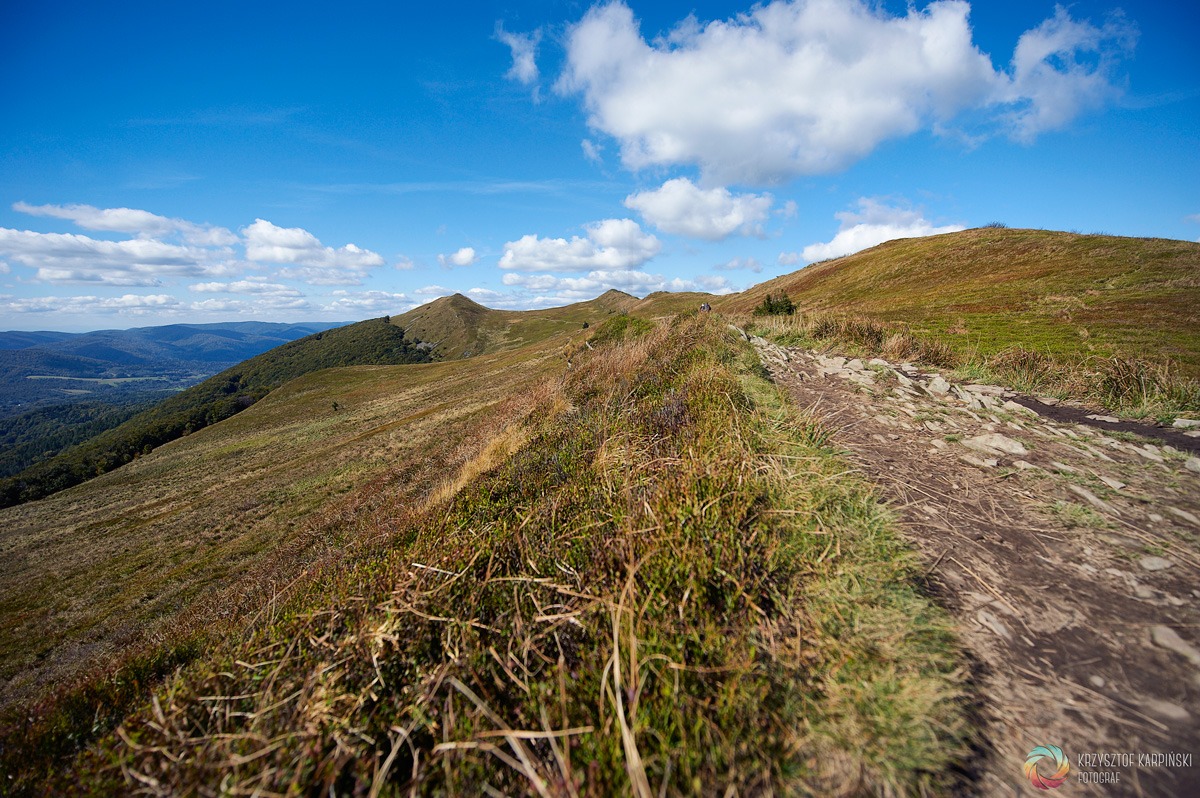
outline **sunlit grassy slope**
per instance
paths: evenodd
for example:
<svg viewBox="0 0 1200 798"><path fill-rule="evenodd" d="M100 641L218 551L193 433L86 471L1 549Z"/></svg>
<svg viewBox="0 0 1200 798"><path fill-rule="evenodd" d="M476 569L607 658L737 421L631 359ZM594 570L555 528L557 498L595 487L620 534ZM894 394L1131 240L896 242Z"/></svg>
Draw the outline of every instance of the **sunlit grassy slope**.
<svg viewBox="0 0 1200 798"><path fill-rule="evenodd" d="M569 370L526 365L542 379L511 380L531 349L406 369L405 374L442 375L434 405L448 415L434 427L414 426L393 406L397 439L361 421L377 457L417 453L446 463L439 473L400 478L358 479L353 501L329 500L313 535L354 549L354 556L327 560L292 590L226 636L161 685L112 733L49 782L79 794L109 794L135 788L157 795L215 792L227 794L482 794L600 795L829 793L846 787L887 795L942 789L965 740L960 664L945 615L915 589L913 562L880 507L825 444L826 434L761 377L755 354L716 317L692 315L655 323L620 315L598 329L593 349L571 347ZM278 422L243 415L213 429L212 452L263 447L262 436L308 415L299 449L322 462L334 456L314 429L332 392L359 385L351 411L368 418L384 395L367 385L418 379L376 370L317 374L273 398ZM489 363L470 379L504 381L513 398L473 427L454 423L467 370ZM437 430L469 428L469 445L447 443Z"/></svg>
<svg viewBox="0 0 1200 798"><path fill-rule="evenodd" d="M988 355L1013 345L1061 356L1112 355L1173 360L1184 374L1200 377L1200 244L1173 240L1116 237L1035 230L983 228L932 237L892 241L853 255L807 267L713 303L727 311L749 311L769 293L786 292L802 310L829 310L862 314L910 326L914 332L943 340L959 351Z"/></svg>
<svg viewBox="0 0 1200 798"><path fill-rule="evenodd" d="M719 310L749 311L769 292L786 292L803 308L873 316L975 351L1022 345L1068 356L1116 351L1197 365L1196 244L989 229L891 244L777 279L739 295L659 294L640 300L618 293L547 311L494 311L455 295L390 319L410 336L435 344L440 363L324 370L293 380L243 412L49 499L0 512L0 701L8 704L0 756L15 791L186 793L226 784L228 794L474 792L484 782L504 793L690 794L826 793L846 786L874 794L938 791L966 741L959 662L944 614L913 588L912 560L875 502L825 444L825 434L762 379L751 349L730 334L721 315L692 312L707 299ZM883 342L889 332L870 321L856 325Z"/></svg>
<svg viewBox="0 0 1200 798"><path fill-rule="evenodd" d="M330 369L294 380L234 417L170 443L112 472L44 500L0 512L0 705L36 695L44 684L60 684L72 674L134 647L223 590L243 591L256 597L240 603L250 607L263 593L287 583L306 562L324 555L333 542L313 537L314 518L333 511L334 499L390 474L416 490L432 490L441 471L453 467L454 442L469 439L498 402L521 393L532 379L567 367L571 348L589 334L582 323L598 323L627 309L647 318L670 311L682 298L670 294L641 300L614 291L591 301L548 312L508 312L485 309L458 295L422 307L422 331L448 332L461 340L487 341L490 354L464 361L412 366ZM277 362L281 354L274 351L242 365Z"/></svg>
<svg viewBox="0 0 1200 798"><path fill-rule="evenodd" d="M339 511L338 497L350 496L375 479L397 482L403 489L430 490L443 470L457 468L455 449L491 409L535 378L565 367L561 340L536 347L457 363L329 369L297 379L236 416L175 441L119 469L44 500L0 511L0 694L6 702L31 695L45 682L61 682L74 672L166 629L177 631L180 618L199 611L201 627L212 620L211 607L198 606L221 597L220 615L253 606L292 579L304 564L347 542L323 532L321 517Z"/></svg>

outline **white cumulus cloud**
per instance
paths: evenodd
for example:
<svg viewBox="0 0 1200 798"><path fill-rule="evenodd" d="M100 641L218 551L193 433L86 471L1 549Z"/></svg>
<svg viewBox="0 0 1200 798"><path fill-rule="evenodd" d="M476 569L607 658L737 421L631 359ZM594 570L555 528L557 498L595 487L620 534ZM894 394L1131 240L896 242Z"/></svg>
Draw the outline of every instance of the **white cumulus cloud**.
<svg viewBox="0 0 1200 798"><path fill-rule="evenodd" d="M8 298L0 303L0 310L15 313L67 313L72 314L95 313L131 315L143 315L177 309L181 304L177 298L165 294L145 295L126 294L118 297L76 296L51 296L16 298Z"/></svg>
<svg viewBox="0 0 1200 798"><path fill-rule="evenodd" d="M471 247L464 247L451 254L439 254L437 257L439 264L446 268L461 267L469 266L477 262L478 256L475 249Z"/></svg>
<svg viewBox="0 0 1200 798"><path fill-rule="evenodd" d="M840 222L839 231L830 242L812 244L804 248L802 254L804 259L810 262L845 256L893 239L921 237L959 231L965 229L962 225L935 226L914 209L888 205L871 198L859 198L857 212L845 211L834 214Z"/></svg>
<svg viewBox="0 0 1200 798"><path fill-rule="evenodd" d="M624 201L625 206L639 212L646 221L663 231L711 241L722 240L735 233L746 235L762 235L762 222L768 218L773 199L770 194L732 194L728 189L721 187L702 189L686 178L677 178L666 181L659 189L631 194Z"/></svg>
<svg viewBox="0 0 1200 798"><path fill-rule="evenodd" d="M391 292L378 290L356 291L337 290L332 292L333 301L322 308L327 311L365 313L383 312L389 314L410 309L418 304L403 293Z"/></svg>
<svg viewBox="0 0 1200 798"><path fill-rule="evenodd" d="M270 316L283 312L299 312L313 309L312 304L303 298L263 296L250 301L231 299L209 299L193 302L188 305L188 310L213 316L222 316L237 315L250 318Z"/></svg>
<svg viewBox="0 0 1200 798"><path fill-rule="evenodd" d="M642 265L660 252L662 243L654 236L644 232L636 222L630 219L606 219L586 226L586 237L574 236L569 240L562 238L541 238L532 234L526 235L516 241L506 242L499 264L502 269L528 271L557 271L630 270Z"/></svg>
<svg viewBox="0 0 1200 798"><path fill-rule="evenodd" d="M798 175L839 171L873 151L880 143L924 129L942 129L962 112L991 108L1013 136L1026 140L1111 97L1116 90L1115 64L1132 43L1131 27L1116 17L1103 27L1073 20L1061 7L1047 23L1021 37L1009 72L1000 71L974 43L968 17L971 6L961 0L937 0L898 17L865 0L774 0L729 20L700 23L692 16L652 43L644 40L630 7L619 1L595 6L566 33L566 67L556 86L558 92L581 94L592 127L618 140L622 162L631 169L695 164L712 184L770 184Z"/></svg>
<svg viewBox="0 0 1200 798"><path fill-rule="evenodd" d="M121 286L158 286L166 276L200 277L228 275L231 266L222 260L227 253L199 247L187 246L141 238L118 241L101 240L79 234L41 233L35 231L0 228L0 255L36 270L34 280L52 283L91 283Z"/></svg>
<svg viewBox="0 0 1200 798"><path fill-rule="evenodd" d="M285 278L302 280L311 284L324 285L358 284L370 269L384 265L385 261L379 254L350 243L336 249L324 245L315 235L301 228L284 228L262 219L256 219L254 223L242 229L246 256L251 261L289 265L278 272Z"/></svg>

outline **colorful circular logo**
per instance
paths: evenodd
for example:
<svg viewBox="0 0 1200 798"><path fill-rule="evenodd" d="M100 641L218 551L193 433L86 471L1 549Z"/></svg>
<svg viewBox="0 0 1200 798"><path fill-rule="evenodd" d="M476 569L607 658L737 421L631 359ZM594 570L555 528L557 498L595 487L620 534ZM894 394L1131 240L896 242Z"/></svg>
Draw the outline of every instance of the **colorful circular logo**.
<svg viewBox="0 0 1200 798"><path fill-rule="evenodd" d="M1060 747L1052 745L1035 747L1028 755L1024 765L1024 773L1034 787L1043 790L1056 789L1065 782L1070 771L1070 762ZM1039 771L1038 764L1044 759L1052 759L1055 770L1051 775L1043 775ZM1049 762L1045 767L1049 769Z"/></svg>

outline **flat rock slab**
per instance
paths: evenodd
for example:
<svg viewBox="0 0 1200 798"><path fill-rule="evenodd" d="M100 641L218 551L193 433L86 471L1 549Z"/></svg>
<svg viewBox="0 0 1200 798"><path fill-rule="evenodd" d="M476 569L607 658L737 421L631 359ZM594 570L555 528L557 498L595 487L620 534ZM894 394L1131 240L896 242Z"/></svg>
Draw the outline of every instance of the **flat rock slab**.
<svg viewBox="0 0 1200 798"><path fill-rule="evenodd" d="M999 433L989 433L962 440L963 445L975 450L990 454L997 452L1014 455L1025 455L1029 452L1021 442Z"/></svg>
<svg viewBox="0 0 1200 798"><path fill-rule="evenodd" d="M926 387L929 392L936 395L944 395L950 392L951 386L949 382L939 375L935 375L928 383Z"/></svg>
<svg viewBox="0 0 1200 798"><path fill-rule="evenodd" d="M1186 659L1194 666L1200 669L1200 651L1179 636L1175 630L1165 625L1156 625L1150 629L1151 639L1153 644L1178 654Z"/></svg>

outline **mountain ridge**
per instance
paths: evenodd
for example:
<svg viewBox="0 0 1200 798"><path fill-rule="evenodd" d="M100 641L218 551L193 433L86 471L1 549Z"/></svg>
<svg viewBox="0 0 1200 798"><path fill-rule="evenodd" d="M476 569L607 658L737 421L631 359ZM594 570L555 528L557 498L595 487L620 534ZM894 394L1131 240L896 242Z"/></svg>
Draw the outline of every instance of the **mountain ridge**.
<svg viewBox="0 0 1200 798"><path fill-rule="evenodd" d="M1191 377L1200 377L1200 246L1196 242L1037 230L985 227L927 237L893 240L856 253L809 266L713 301L713 307L729 312L749 312L771 292L784 292L803 311L859 313L904 326L960 349L992 354L1014 345L1067 357L1121 355L1152 360L1170 359Z"/></svg>

